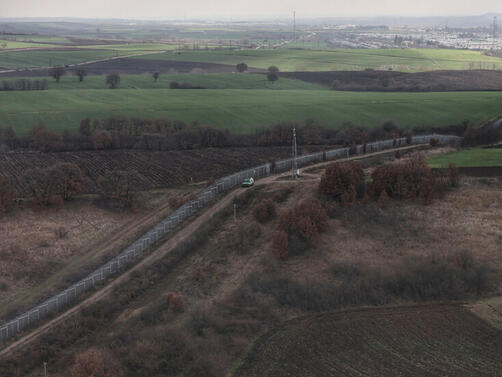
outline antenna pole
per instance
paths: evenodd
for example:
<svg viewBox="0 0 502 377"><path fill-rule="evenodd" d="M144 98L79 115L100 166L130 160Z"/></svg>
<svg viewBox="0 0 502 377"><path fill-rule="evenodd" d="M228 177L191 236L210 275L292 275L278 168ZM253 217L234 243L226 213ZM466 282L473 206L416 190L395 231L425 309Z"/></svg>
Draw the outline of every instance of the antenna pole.
<svg viewBox="0 0 502 377"><path fill-rule="evenodd" d="M297 149L296 134L296 130L297 129L293 128L293 132L292 149L292 175L293 179L296 179L297 175Z"/></svg>
<svg viewBox="0 0 502 377"><path fill-rule="evenodd" d="M296 13L294 10L293 15L293 42L296 42Z"/></svg>
<svg viewBox="0 0 502 377"><path fill-rule="evenodd" d="M492 50L495 50L497 45L496 43L497 25L497 16L494 16L493 22L492 37Z"/></svg>

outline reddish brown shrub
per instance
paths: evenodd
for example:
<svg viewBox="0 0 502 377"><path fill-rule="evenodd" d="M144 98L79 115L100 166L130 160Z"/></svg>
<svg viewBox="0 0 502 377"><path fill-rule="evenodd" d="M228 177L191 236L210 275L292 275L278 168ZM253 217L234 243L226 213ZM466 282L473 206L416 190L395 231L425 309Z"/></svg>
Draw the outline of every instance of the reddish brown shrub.
<svg viewBox="0 0 502 377"><path fill-rule="evenodd" d="M0 214L7 212L14 208L15 204L16 191L12 182L3 177L0 176Z"/></svg>
<svg viewBox="0 0 502 377"><path fill-rule="evenodd" d="M395 153L395 158L397 159L401 159L402 156L400 150L397 150Z"/></svg>
<svg viewBox="0 0 502 377"><path fill-rule="evenodd" d="M168 201L169 206L173 209L175 209L179 207L183 204L183 200L181 197L177 196L173 196L169 198Z"/></svg>
<svg viewBox="0 0 502 377"><path fill-rule="evenodd" d="M412 141L412 134L408 131L409 132L405 132L404 134L405 140L406 138L406 143L409 145L411 145Z"/></svg>
<svg viewBox="0 0 502 377"><path fill-rule="evenodd" d="M165 296L170 306L174 312L180 313L184 311L184 305L183 296L180 294L173 293L169 293Z"/></svg>
<svg viewBox="0 0 502 377"><path fill-rule="evenodd" d="M431 147L435 147L439 145L440 144L439 140L435 138L431 138L429 142L429 143Z"/></svg>
<svg viewBox="0 0 502 377"><path fill-rule="evenodd" d="M373 182L368 187L367 194L375 199L380 198L384 191L388 197L404 199L419 198L425 203L430 203L434 197L440 196L444 190L444 186L442 182L436 178L423 156L424 155L416 155L406 161L396 164L391 164L377 168L372 175Z"/></svg>
<svg viewBox="0 0 502 377"><path fill-rule="evenodd" d="M304 201L281 215L279 222L279 230L286 232L290 235L293 234L311 243L315 243L319 237L319 233L325 230L328 224L328 218L324 209L319 201L315 199L312 200Z"/></svg>
<svg viewBox="0 0 502 377"><path fill-rule="evenodd" d="M350 205L355 202L357 194L357 186L364 183L364 172L362 166L356 162L350 162L346 163L335 163L329 166L321 177L321 181L319 185L319 192L330 199L336 200L344 205Z"/></svg>
<svg viewBox="0 0 502 377"><path fill-rule="evenodd" d="M283 260L287 259L288 255L288 233L282 230L276 230L273 237L272 249L274 256L278 259Z"/></svg>
<svg viewBox="0 0 502 377"><path fill-rule="evenodd" d="M97 150L107 149L111 147L113 139L111 134L109 131L103 130L96 130L92 135L92 141L94 149Z"/></svg>
<svg viewBox="0 0 502 377"><path fill-rule="evenodd" d="M454 163L450 163L448 167L447 173L448 185L451 187L457 187L459 182L459 173L458 169Z"/></svg>
<svg viewBox="0 0 502 377"><path fill-rule="evenodd" d="M269 199L267 199L256 205L253 209L253 215L256 220L261 223L264 223L272 219L276 216L276 210L275 205L273 201Z"/></svg>
<svg viewBox="0 0 502 377"><path fill-rule="evenodd" d="M123 376L123 372L118 362L105 352L95 349L90 349L76 356L75 362L70 372L71 377L118 377Z"/></svg>

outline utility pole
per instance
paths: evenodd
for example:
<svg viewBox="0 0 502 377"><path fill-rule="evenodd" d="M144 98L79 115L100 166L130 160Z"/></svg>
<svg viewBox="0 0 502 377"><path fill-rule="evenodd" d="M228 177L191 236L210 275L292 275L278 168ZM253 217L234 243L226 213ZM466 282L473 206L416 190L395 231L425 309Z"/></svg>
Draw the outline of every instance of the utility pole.
<svg viewBox="0 0 502 377"><path fill-rule="evenodd" d="M296 13L294 10L293 15L293 42L296 42Z"/></svg>
<svg viewBox="0 0 502 377"><path fill-rule="evenodd" d="M497 16L494 16L493 22L492 35L492 50L495 50L497 45L496 43L497 25Z"/></svg>
<svg viewBox="0 0 502 377"><path fill-rule="evenodd" d="M44 361L43 363L44 365L44 377L47 377L47 362Z"/></svg>
<svg viewBox="0 0 502 377"><path fill-rule="evenodd" d="M297 178L297 149L296 134L296 130L297 129L293 128L293 132L292 149L292 178L295 179Z"/></svg>

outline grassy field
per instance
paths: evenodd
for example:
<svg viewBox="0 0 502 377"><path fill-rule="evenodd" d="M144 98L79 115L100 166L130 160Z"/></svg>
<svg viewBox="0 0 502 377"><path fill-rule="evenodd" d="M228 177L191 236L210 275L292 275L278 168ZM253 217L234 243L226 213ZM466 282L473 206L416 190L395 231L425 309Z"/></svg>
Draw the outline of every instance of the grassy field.
<svg viewBox="0 0 502 377"><path fill-rule="evenodd" d="M102 118L112 115L121 115L135 117L165 117L187 121L198 121L235 132L244 133L285 120L317 119L330 127L340 127L344 121L367 127L377 126L386 120L392 119L403 127L448 125L468 119L474 122L480 122L501 114L502 92L394 93L339 92L322 90L287 90L275 91L263 89L251 90L240 89L204 90L134 89L111 90L89 89L84 90L69 90L0 92L0 124L12 125L18 134L23 134L35 124L41 121L54 130L77 129L81 119L87 116Z"/></svg>
<svg viewBox="0 0 502 377"><path fill-rule="evenodd" d="M17 51L0 53L0 67L9 69L35 67L45 67L59 65L75 64L90 61L103 59L130 54L128 51L108 50L58 50L54 51L48 50Z"/></svg>
<svg viewBox="0 0 502 377"><path fill-rule="evenodd" d="M0 44L1 46L4 42L6 44L4 49L17 49L32 48L36 48L53 47L57 45L44 44L28 42L17 41L5 40L0 40ZM2 52L2 49L0 49L0 52Z"/></svg>
<svg viewBox="0 0 502 377"><path fill-rule="evenodd" d="M454 163L459 167L479 167L502 166L502 148L472 148L474 149L463 150L449 154L434 156L429 159L429 163L431 167L443 167L448 166L449 163Z"/></svg>
<svg viewBox="0 0 502 377"><path fill-rule="evenodd" d="M212 73L210 74L161 74L157 83L150 74L132 75L121 75L120 90L127 89L168 89L170 82L175 81L182 83L188 83L198 86L203 86L209 89L273 89L278 90L282 89L297 90L328 90L328 88L320 85L298 80L282 78L274 83L269 82L265 75L255 74ZM49 90L97 89L107 89L106 80L105 75L91 75L86 77L83 82L79 82L77 77L73 75L68 75L62 77L59 83L55 82L52 78L44 77L27 78L31 80L48 80L48 84ZM0 81L14 82L19 79L0 79Z"/></svg>
<svg viewBox="0 0 502 377"><path fill-rule="evenodd" d="M487 56L477 51L429 49L350 50L344 49L322 50L302 50L281 49L277 50L242 50L230 51L226 50L208 51L188 51L177 54L170 53L138 57L145 59L160 59L217 63L234 65L244 61L249 67L266 68L271 65L276 65L283 71L351 70L361 70L367 68L387 70L391 68L395 70L412 72L445 69L462 69L476 68L492 69L494 65L498 69L502 69L502 59Z"/></svg>

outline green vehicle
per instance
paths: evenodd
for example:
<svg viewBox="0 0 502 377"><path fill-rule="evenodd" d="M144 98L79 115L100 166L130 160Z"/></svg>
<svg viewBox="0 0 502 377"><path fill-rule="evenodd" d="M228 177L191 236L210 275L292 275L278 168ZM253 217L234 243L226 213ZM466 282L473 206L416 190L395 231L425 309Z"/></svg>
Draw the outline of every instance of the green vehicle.
<svg viewBox="0 0 502 377"><path fill-rule="evenodd" d="M247 178L245 178L242 183L241 186L244 187L249 187L253 186L254 182L254 179L251 177Z"/></svg>

